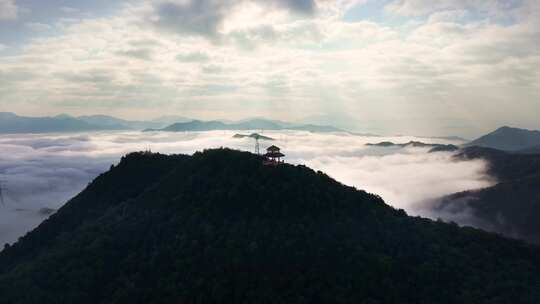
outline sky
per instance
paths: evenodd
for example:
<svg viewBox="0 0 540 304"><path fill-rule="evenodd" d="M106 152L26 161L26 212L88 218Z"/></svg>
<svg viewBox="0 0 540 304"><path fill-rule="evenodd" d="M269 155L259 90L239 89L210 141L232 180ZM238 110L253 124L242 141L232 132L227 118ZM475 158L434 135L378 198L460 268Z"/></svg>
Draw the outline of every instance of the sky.
<svg viewBox="0 0 540 304"><path fill-rule="evenodd" d="M0 204L0 245L13 242L47 218L50 214L42 213L44 209L57 209L82 190L99 174L106 171L126 153L150 149L154 152L169 153L191 153L208 148L227 147L247 151L254 151L254 141L249 138L234 138L235 131L185 132L100 132L73 134L28 134L0 135L0 176L5 204ZM406 210L409 214L455 221L460 224L477 226L481 224L468 209L453 213L437 208L440 197L457 192L491 186L496 181L486 173L486 162L482 160L471 160L455 159L450 152L428 153L429 148L373 147L365 144L386 141L406 143L412 140L418 141L457 144L463 143L459 141L404 136L382 137L359 136L344 132L328 133L314 133L299 131L274 131L263 133L276 141L261 141L261 149L273 144L278 145L286 155L285 161L292 164L304 164L315 170L320 170L341 182L381 196L389 205Z"/></svg>
<svg viewBox="0 0 540 304"><path fill-rule="evenodd" d="M76 115L107 114L127 119L147 119L172 114L202 119L239 119L257 117L335 125L349 130L382 134L452 135L471 138L504 125L540 130L540 0L159 0L143 1L103 0L0 0L0 110L31 116L55 115L61 113Z"/></svg>

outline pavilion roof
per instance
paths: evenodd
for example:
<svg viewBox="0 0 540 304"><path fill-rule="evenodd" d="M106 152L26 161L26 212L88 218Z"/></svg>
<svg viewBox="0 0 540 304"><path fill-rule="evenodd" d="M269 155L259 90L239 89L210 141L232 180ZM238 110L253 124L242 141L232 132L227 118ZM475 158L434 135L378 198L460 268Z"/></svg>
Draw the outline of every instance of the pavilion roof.
<svg viewBox="0 0 540 304"><path fill-rule="evenodd" d="M280 148L274 145L273 145L269 147L268 146L267 151L272 152L277 152L275 151L279 152L280 150Z"/></svg>
<svg viewBox="0 0 540 304"><path fill-rule="evenodd" d="M271 157L275 158L284 157L285 155L279 152L269 152L264 155L267 157Z"/></svg>

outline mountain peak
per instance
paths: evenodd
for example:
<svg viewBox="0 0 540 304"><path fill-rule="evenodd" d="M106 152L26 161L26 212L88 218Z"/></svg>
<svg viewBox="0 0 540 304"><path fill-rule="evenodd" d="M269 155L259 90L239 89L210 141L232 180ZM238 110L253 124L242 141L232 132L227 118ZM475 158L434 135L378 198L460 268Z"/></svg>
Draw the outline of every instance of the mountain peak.
<svg viewBox="0 0 540 304"><path fill-rule="evenodd" d="M540 131L531 130L516 128L508 126L503 126L490 133L479 138L467 144L466 146L478 146L492 148L507 151L517 151L540 145Z"/></svg>
<svg viewBox="0 0 540 304"><path fill-rule="evenodd" d="M54 118L61 119L74 119L74 117L70 115L63 113L61 114L55 115Z"/></svg>
<svg viewBox="0 0 540 304"><path fill-rule="evenodd" d="M500 127L494 131L493 131L494 133L507 132L530 132L529 130L518 128L513 127L509 126L503 126L501 127Z"/></svg>

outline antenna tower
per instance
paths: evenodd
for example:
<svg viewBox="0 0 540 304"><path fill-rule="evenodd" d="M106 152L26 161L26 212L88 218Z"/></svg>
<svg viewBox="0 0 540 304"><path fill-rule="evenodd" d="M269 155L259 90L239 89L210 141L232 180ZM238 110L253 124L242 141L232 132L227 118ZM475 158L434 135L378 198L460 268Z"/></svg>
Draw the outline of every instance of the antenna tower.
<svg viewBox="0 0 540 304"><path fill-rule="evenodd" d="M255 137L255 154L260 155L260 148L259 137L257 137L259 136Z"/></svg>

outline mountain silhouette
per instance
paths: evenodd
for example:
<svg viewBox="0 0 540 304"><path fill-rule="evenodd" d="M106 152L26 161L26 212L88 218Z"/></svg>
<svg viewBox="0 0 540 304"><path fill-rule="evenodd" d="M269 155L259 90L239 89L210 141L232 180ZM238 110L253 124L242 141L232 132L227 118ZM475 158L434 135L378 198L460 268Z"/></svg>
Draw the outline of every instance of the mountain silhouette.
<svg viewBox="0 0 540 304"><path fill-rule="evenodd" d="M540 215L540 154L521 154L511 153L489 148L477 147L470 147L462 150L455 158L462 159L485 159L488 164L488 174L495 179L496 184L489 188L466 191L449 195L440 199L435 208L439 212L444 211L453 214L468 213L473 216L477 226L512 237L521 239L540 244L540 223L538 219Z"/></svg>
<svg viewBox="0 0 540 304"><path fill-rule="evenodd" d="M491 148L508 151L517 151L540 146L540 131L533 131L505 126L500 128L469 143L465 146L477 146Z"/></svg>
<svg viewBox="0 0 540 304"><path fill-rule="evenodd" d="M120 129L124 129L141 130L149 128L158 128L167 125L166 123L158 121L136 121L120 119L112 116L104 115L91 115L87 116L80 116L76 118L83 121L88 123L103 127L103 128Z"/></svg>
<svg viewBox="0 0 540 304"><path fill-rule="evenodd" d="M119 126L110 127L97 125L66 115L60 115L52 117L23 117L12 113L2 112L0 115L0 133L38 133L61 132L71 132L94 131L113 129L120 129Z"/></svg>
<svg viewBox="0 0 540 304"><path fill-rule="evenodd" d="M30 117L20 116L13 113L5 112L0 112L0 133L8 134L23 133L53 133L98 131L111 130L142 130L148 128L157 128L165 126L165 123L157 121L135 121L125 120L106 115L94 115L74 117L66 114L62 114L50 117Z"/></svg>
<svg viewBox="0 0 540 304"><path fill-rule="evenodd" d="M119 164L97 178L85 189L34 230L0 253L0 303L343 303L537 303L540 299L540 248L474 229L408 216L405 212L386 205L380 197L340 184L326 175L303 166L288 165L264 166L261 157L246 152L218 149L196 153L192 156L133 153L124 157Z"/></svg>

